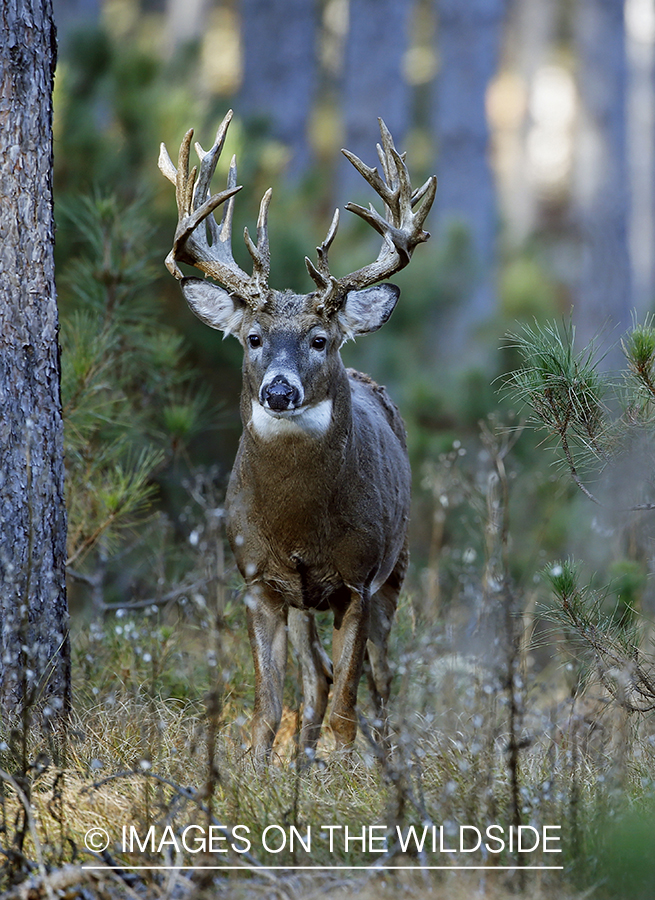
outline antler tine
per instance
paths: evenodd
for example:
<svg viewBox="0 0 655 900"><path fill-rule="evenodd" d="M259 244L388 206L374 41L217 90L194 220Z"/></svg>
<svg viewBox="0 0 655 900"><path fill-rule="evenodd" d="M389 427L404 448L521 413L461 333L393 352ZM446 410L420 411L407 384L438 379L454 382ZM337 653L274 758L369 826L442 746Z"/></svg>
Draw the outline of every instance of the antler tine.
<svg viewBox="0 0 655 900"><path fill-rule="evenodd" d="M310 275L319 289L323 289L329 285L331 277L328 262L328 251L336 235L338 228L340 215L338 207L334 214L325 239L316 249L318 260L318 266L315 266L308 257L305 257L306 266Z"/></svg>
<svg viewBox="0 0 655 900"><path fill-rule="evenodd" d="M348 290L365 288L389 277L407 265L417 245L429 239L430 235L422 227L435 197L437 184L435 175L413 192L404 154L396 150L391 134L383 120L379 119L381 142L377 147L382 177L376 167L369 167L350 151L342 150L345 156L384 202L384 217L371 204L368 209L350 201L345 208L369 223L384 239L377 258L373 263L338 279L331 278L327 265L327 252L321 254L320 247L318 269L308 262L308 271L323 294L321 300L327 314L332 314L339 309Z"/></svg>
<svg viewBox="0 0 655 900"><path fill-rule="evenodd" d="M436 175L434 175L427 180L425 184L412 195L411 204L412 209L422 200L424 200L414 215L414 220L417 227L422 229L424 223L435 199L438 184ZM425 236L423 240L428 240L430 236L428 232L424 232Z"/></svg>
<svg viewBox="0 0 655 900"><path fill-rule="evenodd" d="M189 173L189 155L190 147L193 136L193 129L189 129L185 135L181 144L178 156L178 161L176 177L176 199L178 210L181 214L188 215L190 210L187 205Z"/></svg>
<svg viewBox="0 0 655 900"><path fill-rule="evenodd" d="M382 143L376 145L377 152L387 184L392 191L396 190L398 186L398 178L393 176L398 174L398 166L394 154L397 154L391 133L384 122L382 118L378 118L379 125ZM392 161L395 165L392 169L391 165ZM401 163L404 164L401 157Z"/></svg>
<svg viewBox="0 0 655 900"><path fill-rule="evenodd" d="M340 212L338 206L335 210L331 224L325 239L321 245L321 246L316 249L322 259L324 257L327 263L327 253L336 235L338 229L340 218Z"/></svg>
<svg viewBox="0 0 655 900"><path fill-rule="evenodd" d="M232 226L235 201L235 197L231 196L228 200L224 207L221 221L216 238L212 231L212 238L214 242L218 239L227 246L231 247ZM228 189L237 187L237 164L236 157L234 154L231 159L230 166L228 171L227 184Z"/></svg>
<svg viewBox="0 0 655 900"><path fill-rule="evenodd" d="M160 153L158 161L158 167L164 176L175 185L176 184L177 170L169 156L168 152L163 141L160 145Z"/></svg>
<svg viewBox="0 0 655 900"><path fill-rule="evenodd" d="M384 175L384 179L387 186L391 186L392 189L397 188L397 179L394 179L389 167L389 157L385 153L383 148L378 142L376 149ZM391 219L393 216L393 209L388 197L383 197L384 203L384 213L386 218Z"/></svg>
<svg viewBox="0 0 655 900"><path fill-rule="evenodd" d="M194 189L198 171L197 166L193 166L190 173L186 176L186 181L184 185L183 196L184 209L186 214L188 215L192 212L193 208Z"/></svg>
<svg viewBox="0 0 655 900"><path fill-rule="evenodd" d="M342 149L343 154L364 178L382 198L387 204L387 198L390 197L390 192L386 183L379 175L377 167L369 167L353 153L346 149Z"/></svg>
<svg viewBox="0 0 655 900"><path fill-rule="evenodd" d="M433 181L436 181L436 177L434 176L429 179L419 188L418 188L413 192L411 201L412 209L418 204L428 191L431 187Z"/></svg>
<svg viewBox="0 0 655 900"><path fill-rule="evenodd" d="M205 152L199 142L195 142L195 148L201 162L200 173L197 184L194 199L194 208L198 207L208 197L210 184L223 148L229 125L233 117L233 111L229 110L217 129L215 141L209 151Z"/></svg>
<svg viewBox="0 0 655 900"><path fill-rule="evenodd" d="M338 281L330 274L328 259L328 252L337 233L340 216L338 207L334 214L325 239L316 249L317 253L318 265L314 265L309 258L305 256L305 262L308 272L321 294L321 298L317 306L317 313L322 314L330 306L338 292Z"/></svg>
<svg viewBox="0 0 655 900"><path fill-rule="evenodd" d="M268 233L268 211L273 190L269 188L265 193L261 201L257 224L257 244L255 245L250 237L247 226L244 230L244 239L248 250L253 261L253 274L257 279L261 288L266 288L270 269L270 251Z"/></svg>
<svg viewBox="0 0 655 900"><path fill-rule="evenodd" d="M367 222L383 237L385 237L390 227L389 223L370 203L368 209L352 202L346 204L346 210L354 213Z"/></svg>

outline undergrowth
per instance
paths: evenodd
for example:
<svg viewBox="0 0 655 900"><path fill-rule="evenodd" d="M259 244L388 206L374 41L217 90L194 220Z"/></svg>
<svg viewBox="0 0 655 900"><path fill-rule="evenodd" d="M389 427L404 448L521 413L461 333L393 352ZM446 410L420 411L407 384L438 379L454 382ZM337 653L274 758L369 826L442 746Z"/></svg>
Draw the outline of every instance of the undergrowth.
<svg viewBox="0 0 655 900"><path fill-rule="evenodd" d="M436 616L422 590L434 582L414 572L399 606L389 653L395 675L391 716L393 754L382 761L370 736L365 678L360 687L360 729L352 758L338 755L326 726L315 765L299 765L297 741L301 699L298 662L290 655L283 720L270 769L258 774L250 757L248 728L254 681L238 584L223 544L215 498L206 503L212 476L199 474L189 487L199 510L185 519L193 590L162 603L115 606L82 625L74 636L74 720L66 740L56 745L30 735L28 765L22 764L20 728L5 727L0 752L5 896L55 895L63 884L68 896L310 896L347 889L382 897L405 892L419 896L585 896L646 898L652 882L649 823L655 818L655 740L651 718L623 707L591 669L571 682L568 661L580 648L553 614L547 578L535 586L548 631L535 638L535 592L514 584L506 570L511 533L508 508L512 441L486 429L484 478L474 479L483 508L484 556L476 563L460 558L457 579L470 615L445 605ZM455 449L439 482L442 501L460 448ZM548 646L551 660L535 665L533 656ZM515 846L519 827L525 841L522 853ZM319 627L328 636L328 618Z"/></svg>

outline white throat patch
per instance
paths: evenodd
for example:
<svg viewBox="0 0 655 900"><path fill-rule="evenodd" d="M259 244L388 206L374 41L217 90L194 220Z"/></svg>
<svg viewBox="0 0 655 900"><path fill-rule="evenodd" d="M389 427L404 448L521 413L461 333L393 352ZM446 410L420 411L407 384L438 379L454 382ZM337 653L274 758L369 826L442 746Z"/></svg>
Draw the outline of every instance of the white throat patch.
<svg viewBox="0 0 655 900"><path fill-rule="evenodd" d="M257 435L266 440L272 439L280 436L297 436L320 437L326 433L330 426L332 415L332 400L328 398L313 406L305 406L290 411L278 412L266 409L256 399L252 400L252 416L249 424Z"/></svg>

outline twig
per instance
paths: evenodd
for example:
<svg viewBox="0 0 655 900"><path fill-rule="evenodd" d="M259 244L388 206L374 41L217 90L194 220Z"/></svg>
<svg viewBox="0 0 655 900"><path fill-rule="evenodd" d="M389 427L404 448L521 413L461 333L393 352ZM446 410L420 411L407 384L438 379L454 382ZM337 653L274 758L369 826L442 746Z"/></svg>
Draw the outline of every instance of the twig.
<svg viewBox="0 0 655 900"><path fill-rule="evenodd" d="M580 478L573 460L566 434L566 426L565 424L559 432L561 445L572 477L575 483L585 496L595 504L602 507L603 505L589 490L584 484Z"/></svg>
<svg viewBox="0 0 655 900"><path fill-rule="evenodd" d="M0 778L11 786L15 791L17 796L24 808L35 850L40 876L43 879L46 892L49 900L55 900L54 892L48 881L41 846L32 812L32 807L27 797L12 775L0 768Z"/></svg>
<svg viewBox="0 0 655 900"><path fill-rule="evenodd" d="M45 872L24 881L19 885L2 894L3 900L33 900L43 892L47 893L49 897L54 897L54 894L88 881L97 880L102 877L99 873L86 871L77 866L67 865L62 868L47 874Z"/></svg>
<svg viewBox="0 0 655 900"><path fill-rule="evenodd" d="M152 606L164 605L187 594L201 589L207 586L208 578L202 578L190 584L176 587L161 597L131 601L127 603L113 604L102 603L98 610L102 612L110 612L120 610L142 609ZM69 568L67 574L78 581L92 587L96 586L95 576L89 576Z"/></svg>
<svg viewBox="0 0 655 900"><path fill-rule="evenodd" d="M220 822L210 812L206 804L202 803L199 793L193 788L185 788L165 777L151 771L133 770L126 770L114 774L81 789L80 793L86 793L99 788L111 782L119 779L137 776L150 778L162 785L168 786L184 799L193 802L201 812L208 816L211 822L228 836L229 840L234 840L233 831L231 827ZM260 873L277 882L277 876L269 871L254 857L249 852L239 853L239 860L245 860Z"/></svg>

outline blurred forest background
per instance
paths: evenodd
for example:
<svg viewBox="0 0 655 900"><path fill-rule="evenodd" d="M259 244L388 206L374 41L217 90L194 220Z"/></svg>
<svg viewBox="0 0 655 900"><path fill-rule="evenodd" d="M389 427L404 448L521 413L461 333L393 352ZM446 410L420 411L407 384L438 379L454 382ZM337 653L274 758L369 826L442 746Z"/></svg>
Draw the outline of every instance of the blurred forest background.
<svg viewBox="0 0 655 900"><path fill-rule="evenodd" d="M194 320L161 262L171 244L176 219L173 192L156 167L161 140L174 155L189 126L206 147L228 106L237 111L220 171L236 151L243 190L236 203L237 233L253 223L261 194L271 185L272 285L310 290L304 260L325 235L335 204L373 199L339 150L345 146L373 164L381 115L407 156L415 185L435 171L440 185L428 225L433 237L397 279L403 295L392 321L376 336L345 348L346 360L389 386L407 421L415 477L414 576L429 605L462 601L462 571L482 567L487 552L480 508L490 456L479 436L479 422L492 414L506 427L514 413L499 395L499 376L518 364L516 349L503 337L526 323L573 319L579 347L599 335L603 368L613 371L622 367L621 338L635 316L643 322L655 298L655 1L643 0L315 0L54 0L60 47L55 93L55 187L69 489L69 562L73 603L95 597L95 605L184 595L198 581L180 549L204 534L188 509L190 483L201 469L220 498L239 439L240 348ZM644 521L628 540L624 523L601 521L525 433L514 449L512 575L527 585L547 560L575 552L604 574L617 565L631 602L649 605L650 554ZM346 215L332 253L336 272L351 270L377 253L377 237ZM121 547L118 526L132 527L152 500L157 516ZM610 506L626 489L620 478L611 485ZM246 248L235 238L236 257L246 266Z"/></svg>
<svg viewBox="0 0 655 900"><path fill-rule="evenodd" d="M639 900L655 897L655 760L653 655L655 460L655 0L54 0L59 46L54 103L56 267L60 311L74 695L79 728L67 748L68 820L43 808L56 860L75 858L89 823L170 822L215 811L223 822L309 821L465 822L562 823L565 873L578 886L605 884L605 897ZM412 562L392 633L394 768L378 767L362 733L356 770L316 766L303 778L290 766L274 772L265 791L251 778L246 727L254 689L239 581L225 548L222 503L239 436L240 347L194 318L164 265L177 222L173 189L156 168L161 140L174 158L188 128L206 148L228 107L236 111L216 181L225 177L232 152L240 161L235 236L254 224L260 197L270 186L271 285L305 291L312 287L304 262L325 235L336 204L373 199L339 149L346 147L372 165L383 116L417 185L436 172L440 186L427 225L433 236L396 280L402 295L391 321L377 334L344 347L345 360L388 386L406 421L413 469ZM379 239L355 216L344 215L330 257L336 276L372 260ZM298 662L290 659L278 757L291 759L299 712ZM43 770L28 756L29 717L0 749L4 769L39 779ZM541 871L537 896L566 896ZM27 836L28 808L15 829L20 849ZM235 257L247 269L247 248L234 237ZM329 645L331 623L318 616L322 639ZM176 896L173 880L155 896ZM8 868L29 869L15 853Z"/></svg>

